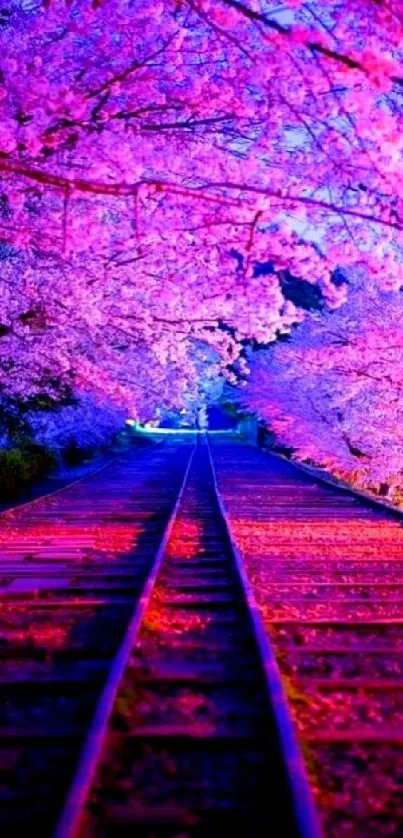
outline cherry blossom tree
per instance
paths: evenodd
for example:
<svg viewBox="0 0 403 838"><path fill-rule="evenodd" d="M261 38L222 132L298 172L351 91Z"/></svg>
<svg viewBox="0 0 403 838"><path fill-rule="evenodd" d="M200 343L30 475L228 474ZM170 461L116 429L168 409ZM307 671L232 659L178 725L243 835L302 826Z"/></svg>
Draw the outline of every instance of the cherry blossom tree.
<svg viewBox="0 0 403 838"><path fill-rule="evenodd" d="M85 394L73 404L61 406L54 410L34 410L26 414L26 420L29 424L31 434L37 442L44 445L53 450L62 452L72 446L82 450L93 450L110 443L121 429L126 418L125 412L110 405L106 399L95 398Z"/></svg>
<svg viewBox="0 0 403 838"><path fill-rule="evenodd" d="M126 229L120 240L134 245L143 229L158 235L172 225L172 206L178 229L172 229L174 241L192 222L207 226L216 241L239 221L238 239L253 261L254 243L263 225L294 212L316 224L324 223L333 247L352 257L355 243L372 222L371 236L385 241L401 228L397 192L401 168L399 47L403 17L386 2L344 3L342 19L338 0L323 4L285 3L290 23L280 24L274 3L251 4L230 0L165 0L153 6L153 17L146 2L122 3L111 0L93 4L83 0L67 4L60 0L25 14L14 4L3 22L4 60L2 97L1 170L11 184L3 199L13 216L5 230L25 244L36 232L26 191L46 210L49 237L75 249L93 242L99 252L117 232L104 215L127 215L133 235ZM286 262L297 247L292 237L282 257ZM281 251L286 231L281 231L279 244ZM336 253L325 253L330 265ZM307 257L303 252L298 259L302 266Z"/></svg>
<svg viewBox="0 0 403 838"><path fill-rule="evenodd" d="M256 264L269 259L275 267L319 285L330 308L343 303L346 287L333 284L332 273L338 265L365 265L370 276L384 288L400 288L402 143L400 99L403 89L400 67L403 14L399 3L370 0L319 3L290 0L280 7L269 0L159 0L151 10L147 1L53 0L45 4L13 0L0 12L0 177L0 232L3 242L16 250L24 265L2 268L1 353L0 382L4 392L26 397L66 380L78 393L108 393L113 403L141 417L161 406L174 407L205 399L202 381L225 375L232 381L245 369L244 346L250 340L266 344L301 320L301 313L283 296L277 275L256 276Z"/></svg>
<svg viewBox="0 0 403 838"><path fill-rule="evenodd" d="M208 333L204 341L202 327L207 316L196 318L196 295L190 316L190 300L184 317L179 300L172 308L172 315L154 289L138 290L134 282L106 281L98 283L91 270L80 264L84 281L70 286L71 271L61 269L58 261L28 258L10 248L3 255L0 285L3 309L0 327L2 354L0 361L2 394L4 399L20 400L23 415L31 420L34 407L41 412L48 405L50 413L48 417L41 415L35 425L37 430L67 419L66 434L75 415L81 428L80 413L72 409L77 403L93 405L93 413L106 428L110 423L110 409L120 425L126 415L143 421L152 419L158 408L159 416L170 410L180 411L184 407L193 415L200 401L204 402L219 392L222 357L234 342L230 335L226 338L229 348L225 349L212 331L211 346L207 346ZM87 289L95 286L89 302ZM105 420L101 418L103 406L107 407ZM55 412L57 405L70 409Z"/></svg>
<svg viewBox="0 0 403 838"><path fill-rule="evenodd" d="M360 485L387 493L401 501L403 493L403 327L403 294L383 292L364 272L350 272L349 277L349 303L336 311L308 315L304 323L295 329L290 338L256 354L249 383L244 392L244 403L270 425L280 443L295 450L297 458L310 461Z"/></svg>

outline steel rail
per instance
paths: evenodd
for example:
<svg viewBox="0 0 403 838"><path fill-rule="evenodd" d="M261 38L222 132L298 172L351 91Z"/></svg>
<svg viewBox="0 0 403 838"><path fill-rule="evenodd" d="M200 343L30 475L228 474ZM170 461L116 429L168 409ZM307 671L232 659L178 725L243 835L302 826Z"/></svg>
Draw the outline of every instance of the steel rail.
<svg viewBox="0 0 403 838"><path fill-rule="evenodd" d="M122 643L113 661L106 684L100 697L81 755L76 772L59 819L54 830L54 838L76 838L84 809L102 750L107 732L109 720L121 680L131 654L163 560L167 543L175 521L197 445L196 437L174 507L169 518L166 528L142 593L137 603Z"/></svg>
<svg viewBox="0 0 403 838"><path fill-rule="evenodd" d="M251 584L246 573L241 555L236 543L236 539L219 490L212 452L207 434L206 441L218 505L225 527L248 611L251 619L254 636L260 655L268 697L275 719L282 755L287 773L296 822L300 838L324 838L309 782L308 777L291 716L290 709L283 686L282 679L273 648L263 623Z"/></svg>

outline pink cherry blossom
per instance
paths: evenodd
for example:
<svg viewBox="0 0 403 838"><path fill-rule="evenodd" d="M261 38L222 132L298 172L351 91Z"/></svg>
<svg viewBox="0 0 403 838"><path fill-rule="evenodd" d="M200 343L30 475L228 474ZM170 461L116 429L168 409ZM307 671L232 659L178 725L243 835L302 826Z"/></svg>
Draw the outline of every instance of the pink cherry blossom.
<svg viewBox="0 0 403 838"><path fill-rule="evenodd" d="M278 3L241 0L161 0L150 9L149 1L54 2L26 11L14 3L8 23L0 28L2 62L0 84L0 238L9 248L1 273L0 383L6 396L22 399L53 388L55 380L68 380L70 388L93 400L108 394L116 410L150 417L162 403L173 409L203 402L212 382L243 380L246 344L268 344L302 320L301 310L286 300L276 275L256 275L256 265L265 262L317 286L333 316L349 308L348 287L335 285L331 277L338 266L363 269L380 293L400 288L403 214L402 195L403 178L401 96L403 19L398 4L353 0L322 3L288 2L279 13Z"/></svg>

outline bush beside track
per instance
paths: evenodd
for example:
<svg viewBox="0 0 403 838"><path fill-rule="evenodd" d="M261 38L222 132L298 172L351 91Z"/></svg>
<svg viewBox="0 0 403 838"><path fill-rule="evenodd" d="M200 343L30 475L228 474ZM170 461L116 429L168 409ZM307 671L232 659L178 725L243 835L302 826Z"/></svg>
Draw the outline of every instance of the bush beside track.
<svg viewBox="0 0 403 838"><path fill-rule="evenodd" d="M50 449L34 443L30 443L17 447L0 449L0 501L2 502L17 498L29 487L37 481L48 475L56 467L56 458Z"/></svg>

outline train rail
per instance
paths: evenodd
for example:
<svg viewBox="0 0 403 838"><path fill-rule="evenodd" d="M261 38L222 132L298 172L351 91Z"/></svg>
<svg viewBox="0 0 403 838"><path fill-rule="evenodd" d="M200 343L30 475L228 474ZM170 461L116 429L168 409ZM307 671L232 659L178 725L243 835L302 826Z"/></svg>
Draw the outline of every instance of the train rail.
<svg viewBox="0 0 403 838"><path fill-rule="evenodd" d="M173 443L161 448L128 454L123 462L117 461L61 491L2 514L0 518L0 821L4 834L25 834L28 829L44 838L52 833L74 773L96 707L137 602L141 597L180 487L189 458L190 449Z"/></svg>
<svg viewBox="0 0 403 838"><path fill-rule="evenodd" d="M274 646L318 804L326 838L395 838L403 834L403 518L365 503L362 499L321 483L269 454L230 445L215 449L216 468L230 520L259 603L267 631Z"/></svg>
<svg viewBox="0 0 403 838"><path fill-rule="evenodd" d="M207 446L200 443L195 450L175 509L142 596L133 613L132 619L98 708L55 835L59 838L132 835L145 837L226 835L229 829L252 838L280 831L291 838L318 838L320 832L301 758L289 721L276 666L267 647L260 620L225 519Z"/></svg>

